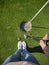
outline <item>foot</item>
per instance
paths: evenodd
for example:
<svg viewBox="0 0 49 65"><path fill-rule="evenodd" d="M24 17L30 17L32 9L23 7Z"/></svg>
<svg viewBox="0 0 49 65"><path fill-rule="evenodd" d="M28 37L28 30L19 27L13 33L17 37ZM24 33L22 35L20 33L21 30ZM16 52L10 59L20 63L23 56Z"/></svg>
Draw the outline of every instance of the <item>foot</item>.
<svg viewBox="0 0 49 65"><path fill-rule="evenodd" d="M23 49L26 49L26 42L24 40L22 43Z"/></svg>
<svg viewBox="0 0 49 65"><path fill-rule="evenodd" d="M46 46L46 43L42 40L40 40L40 45L42 48L43 50Z"/></svg>
<svg viewBox="0 0 49 65"><path fill-rule="evenodd" d="M43 40L47 41L48 39L49 41L49 34L46 34L43 38Z"/></svg>
<svg viewBox="0 0 49 65"><path fill-rule="evenodd" d="M43 40L46 44L48 46L47 42L49 42L49 34L46 34L43 38Z"/></svg>
<svg viewBox="0 0 49 65"><path fill-rule="evenodd" d="M20 40L18 43L18 49L22 49L22 42Z"/></svg>

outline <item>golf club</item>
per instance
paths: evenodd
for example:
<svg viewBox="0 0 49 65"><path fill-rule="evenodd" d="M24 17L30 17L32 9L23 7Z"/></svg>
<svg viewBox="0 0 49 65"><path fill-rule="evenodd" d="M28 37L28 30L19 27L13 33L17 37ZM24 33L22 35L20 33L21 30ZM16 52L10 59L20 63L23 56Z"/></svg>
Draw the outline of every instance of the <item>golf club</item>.
<svg viewBox="0 0 49 65"><path fill-rule="evenodd" d="M24 37L25 39L29 38L39 43L41 42L39 41L43 38L42 37L38 38L36 37L32 37L28 35L25 35L24 33ZM48 46L47 42L49 42L49 40L42 40L47 43L45 44Z"/></svg>
<svg viewBox="0 0 49 65"><path fill-rule="evenodd" d="M28 35L25 35L24 33L24 37L25 39L29 38L39 43L41 39L41 38L32 37Z"/></svg>
<svg viewBox="0 0 49 65"><path fill-rule="evenodd" d="M22 24L23 28L26 32L30 31L32 28L32 24L31 23L36 17L44 8L49 2L49 0L46 1L46 2L39 10L32 18L30 21L26 21L24 25L24 23ZM22 27L21 28L22 30Z"/></svg>

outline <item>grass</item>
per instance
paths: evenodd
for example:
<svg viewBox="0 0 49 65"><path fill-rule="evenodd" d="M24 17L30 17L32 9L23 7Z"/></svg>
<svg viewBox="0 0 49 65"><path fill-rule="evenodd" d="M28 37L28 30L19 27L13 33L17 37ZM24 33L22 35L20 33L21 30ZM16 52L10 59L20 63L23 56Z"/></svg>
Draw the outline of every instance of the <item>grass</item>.
<svg viewBox="0 0 49 65"><path fill-rule="evenodd" d="M24 40L23 35L26 34L37 37L42 37L47 33L49 33L49 4L45 7L41 13L36 17L34 21L32 21L32 23L33 27L31 31L27 33L28 32L25 32L21 31L19 25L20 27L20 23L24 20L29 20L33 17L31 16L35 16L34 15L41 7L46 1L47 0L0 0L0 65L1 65L6 58L17 50L17 41L18 43L17 38L18 36L22 37L22 40ZM40 64L41 65L46 65L44 64L49 65L49 59L42 53L36 52L34 53L33 51L32 53L36 58L39 62ZM26 39L25 41L27 41L29 47L35 47L40 45L36 42L30 39Z"/></svg>

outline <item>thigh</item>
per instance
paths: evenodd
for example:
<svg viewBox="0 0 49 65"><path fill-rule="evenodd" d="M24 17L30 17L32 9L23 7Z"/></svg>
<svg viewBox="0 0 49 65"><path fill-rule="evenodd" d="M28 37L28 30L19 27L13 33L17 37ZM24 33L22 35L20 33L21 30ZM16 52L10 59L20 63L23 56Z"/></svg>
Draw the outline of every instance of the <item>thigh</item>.
<svg viewBox="0 0 49 65"><path fill-rule="evenodd" d="M23 61L27 61L32 62L39 65L39 64L35 57L26 50L23 50Z"/></svg>
<svg viewBox="0 0 49 65"><path fill-rule="evenodd" d="M10 56L4 61L2 65L6 65L7 63L11 62L11 59L12 55Z"/></svg>
<svg viewBox="0 0 49 65"><path fill-rule="evenodd" d="M21 51L22 50L17 50L16 53L15 53L7 58L3 63L2 65L5 65L10 62L20 61L21 59L21 53L20 55Z"/></svg>

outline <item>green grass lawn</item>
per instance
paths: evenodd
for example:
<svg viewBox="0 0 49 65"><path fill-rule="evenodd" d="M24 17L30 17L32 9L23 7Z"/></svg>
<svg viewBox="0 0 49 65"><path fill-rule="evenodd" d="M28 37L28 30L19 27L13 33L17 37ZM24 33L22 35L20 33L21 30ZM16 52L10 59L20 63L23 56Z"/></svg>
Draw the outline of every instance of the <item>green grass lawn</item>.
<svg viewBox="0 0 49 65"><path fill-rule="evenodd" d="M17 50L17 41L18 43L17 38L19 35L22 39L23 40L24 40L23 35L26 34L36 37L42 37L47 33L49 33L49 4L45 7L41 13L36 17L34 21L32 21L32 24L33 26L31 31L27 33L28 32L25 32L21 31L19 25L20 27L20 23L24 20L29 20L33 17L31 16L35 16L34 15L42 6L47 0L0 0L0 65L2 65L3 62L6 58ZM32 52L32 53L36 58L39 62L40 64L41 65L49 65L49 60L43 53L37 52ZM28 46L33 48L39 46L39 44L33 40L31 39L27 39L25 40L28 44ZM40 50L39 48L37 51Z"/></svg>

